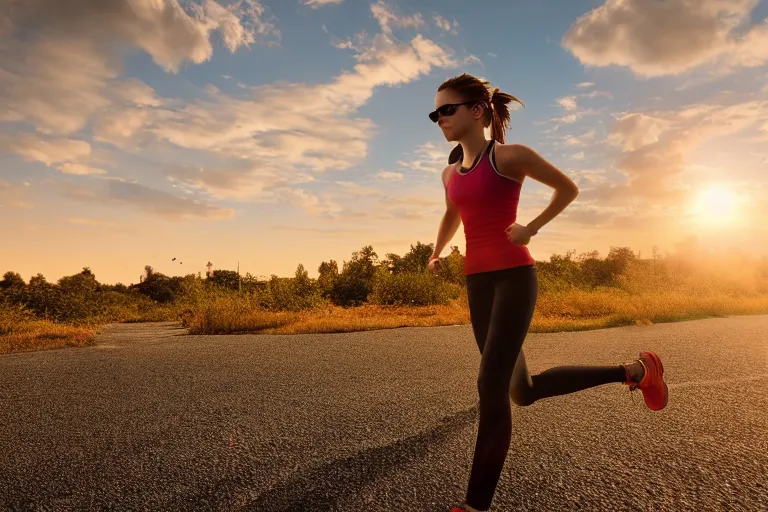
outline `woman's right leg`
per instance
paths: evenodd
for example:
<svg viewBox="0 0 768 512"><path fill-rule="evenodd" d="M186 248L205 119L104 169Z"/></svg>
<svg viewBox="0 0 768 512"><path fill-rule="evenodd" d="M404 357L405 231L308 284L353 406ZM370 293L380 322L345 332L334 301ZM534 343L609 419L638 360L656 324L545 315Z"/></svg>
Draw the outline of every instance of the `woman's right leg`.
<svg viewBox="0 0 768 512"><path fill-rule="evenodd" d="M466 276L466 283L471 325L476 343L480 353L482 355L484 348L490 325L494 299L495 295L494 277L494 273L481 273Z"/></svg>

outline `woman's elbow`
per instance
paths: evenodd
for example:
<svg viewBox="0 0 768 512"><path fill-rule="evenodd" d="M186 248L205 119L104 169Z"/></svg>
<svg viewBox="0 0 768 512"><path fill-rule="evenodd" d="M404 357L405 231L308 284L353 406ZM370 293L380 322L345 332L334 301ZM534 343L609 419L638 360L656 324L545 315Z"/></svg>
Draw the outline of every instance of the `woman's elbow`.
<svg viewBox="0 0 768 512"><path fill-rule="evenodd" d="M558 187L558 191L565 196L571 197L571 200L575 199L579 194L579 189L577 185L573 182L569 180L569 181L565 183Z"/></svg>

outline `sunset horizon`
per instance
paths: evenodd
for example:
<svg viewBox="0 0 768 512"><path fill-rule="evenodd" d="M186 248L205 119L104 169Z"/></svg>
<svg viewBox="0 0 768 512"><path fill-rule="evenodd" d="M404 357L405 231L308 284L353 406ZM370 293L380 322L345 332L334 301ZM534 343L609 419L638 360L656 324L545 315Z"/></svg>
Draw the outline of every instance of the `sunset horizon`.
<svg viewBox="0 0 768 512"><path fill-rule="evenodd" d="M58 7L37 0L0 9L0 211L6 223L0 251L0 271L18 272L26 281L40 272L50 283L89 267L102 283L137 283L146 264L169 276L205 275L207 266L260 276L290 277L301 263L313 278L323 260L343 263L364 246L371 245L380 257L406 253L414 243L433 244L445 204L440 175L452 146L428 118L439 83L464 71L483 78L526 103L513 111L507 143L529 145L578 184L580 196L532 240L528 250L538 262L557 254L597 251L604 257L612 246L628 247L648 258L654 245L660 254L681 252L693 239L706 254L768 256L768 69L768 2L755 0L704 1L695 13L685 2L651 3L609 0L578 0L554 12L543 5L520 2L476 8L470 2L299 0L289 2L237 0L111 2L108 6L82 0ZM547 206L553 190L528 178L523 184L518 221L528 223ZM685 29L666 35L657 30L671 19ZM463 226L449 244L465 250Z"/></svg>

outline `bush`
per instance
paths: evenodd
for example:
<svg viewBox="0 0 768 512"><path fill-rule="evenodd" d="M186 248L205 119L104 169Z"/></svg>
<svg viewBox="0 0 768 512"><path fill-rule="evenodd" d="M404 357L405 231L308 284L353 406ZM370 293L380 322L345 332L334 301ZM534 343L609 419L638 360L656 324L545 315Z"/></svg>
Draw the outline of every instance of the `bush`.
<svg viewBox="0 0 768 512"><path fill-rule="evenodd" d="M322 292L317 285L304 276L296 278L283 278L273 275L270 280L267 287L255 294L256 302L260 308L272 311L298 311L310 309L324 305L326 301L322 296Z"/></svg>
<svg viewBox="0 0 768 512"><path fill-rule="evenodd" d="M35 320L34 319L34 315L29 311L20 306L11 303L0 296L0 336L10 334L16 331L21 324Z"/></svg>
<svg viewBox="0 0 768 512"><path fill-rule="evenodd" d="M459 297L461 286L449 283L437 275L426 272L413 272L391 273L384 271L379 271L375 278L372 292L369 298L370 303L382 305L419 306L448 304Z"/></svg>
<svg viewBox="0 0 768 512"><path fill-rule="evenodd" d="M546 261L536 262L540 284L541 291L558 291L573 288L580 278L579 273L580 271L578 263L572 259L573 251L568 251L565 256L554 254L550 257L550 261Z"/></svg>
<svg viewBox="0 0 768 512"><path fill-rule="evenodd" d="M169 277L153 271L151 267L147 265L145 278L139 283L131 286L131 290L137 290L142 294L159 303L168 303L173 301L180 293L184 280L194 279L193 275L185 278L177 277Z"/></svg>
<svg viewBox="0 0 768 512"><path fill-rule="evenodd" d="M293 320L296 313L291 312L269 313L264 310L257 296L248 294L244 295L218 290L211 294L182 317L182 325L190 330L194 334L220 334L244 332L257 332L264 329L280 327Z"/></svg>
<svg viewBox="0 0 768 512"><path fill-rule="evenodd" d="M373 282L378 266L378 257L371 246L365 246L360 251L354 252L350 261L344 262L342 272L335 278L330 294L332 301L336 304L344 307L361 305L366 302L373 288Z"/></svg>
<svg viewBox="0 0 768 512"><path fill-rule="evenodd" d="M80 322L92 317L102 315L105 311L105 307L99 298L100 294L94 291L84 289L76 290L69 290L65 288L47 283L21 288L5 292L9 301L15 304L20 305L31 311L38 318L61 322Z"/></svg>
<svg viewBox="0 0 768 512"><path fill-rule="evenodd" d="M330 297L334 304L345 307L358 306L368 301L370 293L372 292L372 285L368 280L357 276L345 274L341 274L336 280L330 293Z"/></svg>

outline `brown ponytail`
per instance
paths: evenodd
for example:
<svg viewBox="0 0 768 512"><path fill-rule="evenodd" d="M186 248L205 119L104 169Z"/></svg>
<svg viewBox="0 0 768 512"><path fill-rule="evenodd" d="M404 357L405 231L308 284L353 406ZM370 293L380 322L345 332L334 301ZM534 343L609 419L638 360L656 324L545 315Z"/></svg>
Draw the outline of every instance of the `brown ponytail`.
<svg viewBox="0 0 768 512"><path fill-rule="evenodd" d="M509 94L502 92L497 88L490 94L490 102L492 111L490 120L491 132L491 138L495 140L501 144L505 144L505 133L509 126L510 120L510 113L508 105L511 101L516 101L524 106L523 102L517 98Z"/></svg>
<svg viewBox="0 0 768 512"><path fill-rule="evenodd" d="M484 103L486 107L484 115L484 127L490 126L491 138L502 144L505 144L505 133L509 126L510 120L510 113L508 105L511 101L516 101L525 107L521 100L496 88L492 92L489 90L490 82L482 80L466 73L447 80L439 86L438 90L450 89L456 92L466 101L471 101L475 100L479 103ZM463 151L460 143L451 152L449 159L449 164L453 164L463 158Z"/></svg>

